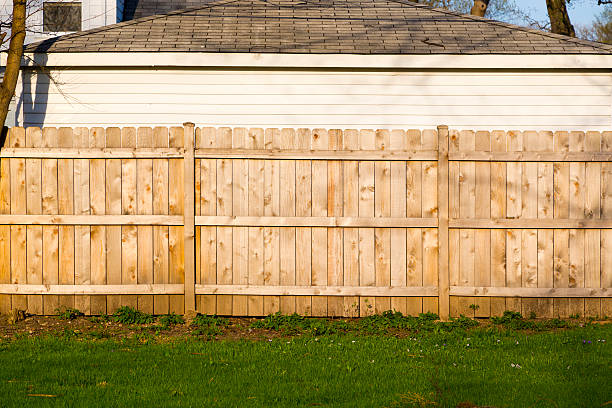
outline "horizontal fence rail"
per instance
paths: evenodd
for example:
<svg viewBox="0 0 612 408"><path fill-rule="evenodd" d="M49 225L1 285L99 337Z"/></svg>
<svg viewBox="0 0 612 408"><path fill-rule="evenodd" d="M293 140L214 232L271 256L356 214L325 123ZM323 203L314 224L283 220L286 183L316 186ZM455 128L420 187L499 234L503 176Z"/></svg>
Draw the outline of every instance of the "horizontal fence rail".
<svg viewBox="0 0 612 408"><path fill-rule="evenodd" d="M363 316L392 309L408 314L435 312L443 318L464 315L485 317L511 310L539 316L612 316L612 132L488 132L454 131L442 126L435 130L365 130L198 128L189 123L174 128L11 128L0 152L0 313L16 307L37 314L53 314L60 307L74 307L88 314L112 313L122 304L155 314L197 312L235 316L259 316L277 312L319 316Z"/></svg>

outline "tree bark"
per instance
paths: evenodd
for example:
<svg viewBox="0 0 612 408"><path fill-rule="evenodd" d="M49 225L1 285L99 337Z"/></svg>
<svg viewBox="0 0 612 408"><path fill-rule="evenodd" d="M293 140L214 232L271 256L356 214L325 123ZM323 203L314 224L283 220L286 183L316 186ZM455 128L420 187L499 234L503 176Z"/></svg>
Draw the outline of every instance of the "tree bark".
<svg viewBox="0 0 612 408"><path fill-rule="evenodd" d="M6 65L4 75L0 89L0 124L4 125L8 113L10 102L14 95L20 69L21 61L23 54L23 46L26 34L26 0L13 0L13 9L11 35Z"/></svg>
<svg viewBox="0 0 612 408"><path fill-rule="evenodd" d="M474 4L472 8L471 9L471 15L475 15L477 16L484 17L485 15L490 1L488 0L474 0Z"/></svg>
<svg viewBox="0 0 612 408"><path fill-rule="evenodd" d="M556 34L560 34L568 36L575 37L575 31L567 11L565 0L546 0L547 9L551 25L551 31Z"/></svg>

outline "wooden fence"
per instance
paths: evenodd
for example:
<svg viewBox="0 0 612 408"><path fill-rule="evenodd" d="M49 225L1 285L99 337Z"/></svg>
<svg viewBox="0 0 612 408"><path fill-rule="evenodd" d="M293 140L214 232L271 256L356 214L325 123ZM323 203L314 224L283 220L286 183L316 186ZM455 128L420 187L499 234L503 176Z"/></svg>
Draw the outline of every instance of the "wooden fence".
<svg viewBox="0 0 612 408"><path fill-rule="evenodd" d="M16 307L37 314L53 314L58 307L75 307L88 314L111 313L123 304L156 314L194 310L209 314L255 316L277 312L321 316L361 316L392 309L411 314L432 311L444 318L461 314L483 317L513 310L544 316L612 316L612 132L455 132L439 126L438 131L202 128L187 124L173 128L11 128L0 155L0 313Z"/></svg>

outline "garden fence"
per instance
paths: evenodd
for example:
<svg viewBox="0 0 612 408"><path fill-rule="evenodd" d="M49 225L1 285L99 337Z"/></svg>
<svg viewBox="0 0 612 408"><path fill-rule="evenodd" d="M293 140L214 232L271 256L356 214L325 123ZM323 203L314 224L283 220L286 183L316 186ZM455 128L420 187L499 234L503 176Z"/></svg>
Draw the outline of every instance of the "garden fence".
<svg viewBox="0 0 612 408"><path fill-rule="evenodd" d="M11 128L0 154L0 313L15 307L36 314L52 314L60 307L74 307L88 314L111 313L123 304L154 314L195 310L203 313L236 316L259 316L277 312L319 316L362 316L394 309L408 315L434 311L444 318L461 315L484 317L512 310L539 316L612 316L612 132L493 132L453 131L442 125L436 130L367 130L200 128L189 123L177 128Z"/></svg>

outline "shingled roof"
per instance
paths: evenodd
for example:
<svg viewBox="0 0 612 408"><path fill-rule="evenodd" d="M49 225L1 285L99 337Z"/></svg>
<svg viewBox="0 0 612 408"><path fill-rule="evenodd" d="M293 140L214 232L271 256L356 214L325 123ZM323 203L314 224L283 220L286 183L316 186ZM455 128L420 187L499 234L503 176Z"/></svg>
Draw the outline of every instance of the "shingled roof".
<svg viewBox="0 0 612 408"><path fill-rule="evenodd" d="M181 10L141 18L109 26L63 36L27 46L26 52L180 52L249 53L364 54L612 54L612 46L542 32L495 21L433 8L403 0L181 0L187 5L197 2L197 6ZM178 6L174 0L154 0L156 6L150 8L150 12ZM147 13L146 0L142 0L142 6L131 11L136 15Z"/></svg>

